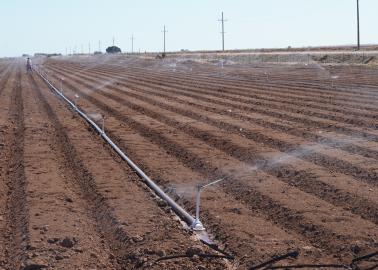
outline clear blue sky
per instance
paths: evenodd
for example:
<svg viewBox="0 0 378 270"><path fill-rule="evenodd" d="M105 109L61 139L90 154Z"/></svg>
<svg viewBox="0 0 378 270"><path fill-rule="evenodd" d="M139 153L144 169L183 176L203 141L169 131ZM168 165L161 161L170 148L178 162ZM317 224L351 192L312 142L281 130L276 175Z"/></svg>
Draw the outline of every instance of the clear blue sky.
<svg viewBox="0 0 378 270"><path fill-rule="evenodd" d="M46 52L65 52L66 47L76 47L80 53L82 44L87 53L89 41L96 50L100 39L102 43L102 49L111 44L113 35L117 44L124 51L131 51L131 34L135 35L135 50L160 51L163 45L162 34L163 25L167 25L167 50L192 49L219 49L221 45L220 25L219 21L221 11L225 12L226 24L226 49L301 46L354 44L356 39L356 0L186 0L73 0L3 0L0 4L0 56L18 56L23 53ZM361 18L361 43L366 44L378 43L378 0L360 0Z"/></svg>

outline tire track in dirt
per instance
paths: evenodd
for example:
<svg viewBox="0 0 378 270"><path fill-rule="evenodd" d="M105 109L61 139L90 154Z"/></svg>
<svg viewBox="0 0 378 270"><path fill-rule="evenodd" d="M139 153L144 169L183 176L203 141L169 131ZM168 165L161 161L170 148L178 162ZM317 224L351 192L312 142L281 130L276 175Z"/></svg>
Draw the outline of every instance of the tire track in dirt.
<svg viewBox="0 0 378 270"><path fill-rule="evenodd" d="M1 95L5 88L5 86L9 80L10 77L13 72L13 69L12 71L10 66L9 68L8 66L7 71L3 72L6 74L0 79L0 95Z"/></svg>
<svg viewBox="0 0 378 270"><path fill-rule="evenodd" d="M28 219L28 209L26 197L26 187L27 183L25 175L24 164L24 132L25 128L24 123L23 90L21 87L21 72L18 67L11 94L11 103L9 113L9 117L13 125L10 136L9 146L6 150L6 154L8 161L6 172L8 195L6 205L6 236L7 240L5 252L6 259L5 264L7 269L20 269L23 265L26 259L25 253L28 248L29 242Z"/></svg>
<svg viewBox="0 0 378 270"><path fill-rule="evenodd" d="M65 81L67 87L74 90L87 100L92 103L97 107L125 123L142 135L160 146L180 160L188 167L204 175L205 178L222 177L239 185L227 184L224 187L225 191L247 204L252 210L256 210L266 218L275 222L284 228L294 231L302 235L313 244L329 251L336 252L341 247L345 250L345 245L349 240L343 236L327 230L321 226L309 222L303 215L276 202L266 195L240 182L231 175L220 172L218 168L213 166L173 141L163 136L157 131L139 123L127 116L118 112L104 103L86 94ZM334 244L341 241L345 244Z"/></svg>
<svg viewBox="0 0 378 270"><path fill-rule="evenodd" d="M5 252L7 241L6 225L7 219L6 215L7 209L7 200L9 195L7 185L7 173L9 161L8 158L10 151L10 141L12 140L13 132L13 126L11 123L10 113L11 105L11 89L13 88L15 77L15 70L12 71L7 78L1 78L0 99L0 170L0 266L5 268L6 262L6 252Z"/></svg>

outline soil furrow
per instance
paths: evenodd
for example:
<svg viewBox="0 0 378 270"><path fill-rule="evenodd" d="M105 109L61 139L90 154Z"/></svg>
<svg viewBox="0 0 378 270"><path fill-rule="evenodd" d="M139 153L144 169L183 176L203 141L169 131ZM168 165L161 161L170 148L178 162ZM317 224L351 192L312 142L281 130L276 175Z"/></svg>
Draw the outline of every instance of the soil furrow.
<svg viewBox="0 0 378 270"><path fill-rule="evenodd" d="M305 129L297 129L291 125L285 125L274 122L269 122L257 117L253 117L240 113L236 113L227 109L229 108L223 106L223 110L213 106L212 103L208 102L202 105L205 102L192 102L181 98L178 96L184 96L179 93L174 96L167 94L163 91L156 90L156 87L142 88L138 84L122 83L117 84L121 86L126 86L130 89L148 94L149 96L160 97L182 104L198 108L205 111L218 113L223 115L227 115L237 119L244 120L261 126L267 128L280 131L292 135L305 138L318 143L324 144L330 147L338 148L351 153L361 155L365 157L378 159L378 151L375 151L366 147L361 147L357 145L350 144L333 140L323 136L309 132ZM120 88L107 84L103 87L118 91ZM84 79L93 81L93 77L82 75L76 75L79 77Z"/></svg>
<svg viewBox="0 0 378 270"><path fill-rule="evenodd" d="M202 85L196 87L197 89L200 88L208 90L216 91L217 93L222 92L227 94L231 94L231 97L235 97L235 95L243 97L257 99L257 100L262 99L267 101L271 101L274 103L279 102L279 104L286 103L298 106L307 109L313 107L316 109L324 110L327 112L333 112L338 114L342 117L345 116L345 113L349 116L351 114L355 116L352 121L357 117L366 117L372 119L376 119L376 115L374 112L375 108L364 109L366 113L359 113L355 111L357 110L352 111L348 110L344 110L346 104L341 104L337 103L333 104L331 99L320 101L326 104L330 104L336 106L336 108L330 107L322 107L318 105L313 106L314 99L307 99L300 102L296 101L301 98L295 97L291 97L287 95L281 95L274 99L271 98L277 95L271 94L267 96L267 90L263 91L256 91L255 88L248 88L248 91L245 90L241 91L235 91L232 87L224 88L224 86L220 86L209 88ZM130 79L135 79L139 82L145 84L151 83L155 85L159 85L168 87L172 85L173 82L169 80L165 77L160 77L155 74L151 74L147 77L140 77L140 74L136 73L136 74L129 71L125 71L122 73L118 73L113 70L103 69L99 69L97 66L96 70L101 70L111 76L115 74L122 74L125 78ZM188 87L193 86L193 84L188 83L187 85ZM183 85L179 82L181 89ZM93 72L96 71L92 69L89 71ZM319 116L324 118L324 114ZM308 102L304 105L303 102ZM250 93L252 90L254 94ZM326 113L325 116L329 116ZM339 114L343 112L344 114Z"/></svg>
<svg viewBox="0 0 378 270"><path fill-rule="evenodd" d="M247 138L260 143L263 143L282 152L292 152L297 150L297 146L285 141L274 139L263 134L254 132L251 130L244 130L240 131L240 127L232 124L210 118L198 113L196 113L183 109L176 108L161 102L157 102L156 100L152 100L144 96L128 93L128 95L136 97L143 100L147 100L148 102L185 116L190 117L198 121L201 121L236 134L242 134ZM356 180L364 180L373 185L377 185L378 175L374 170L365 169L343 160L329 157L323 154L318 153L308 148L308 152L301 158L320 166L353 176ZM131 103L125 99L113 96L110 94L103 92L98 93L102 95L118 102L121 100L123 105L126 105L144 114L149 115L153 118L160 117L160 119L165 119L169 122L168 118L161 115L156 117L156 114L148 109ZM91 85L82 80L72 79L76 82L80 83L91 89ZM181 123L174 123L170 125L178 125ZM221 145L227 145L225 140ZM73 86L69 85L67 86L71 87Z"/></svg>
<svg viewBox="0 0 378 270"><path fill-rule="evenodd" d="M277 94L267 94L268 89L264 91L258 91L253 88L248 88L248 93L236 91L232 88L223 89L224 87L211 88L202 86L200 87L209 90L214 90L218 92L222 92L233 97L238 96L258 101L260 100L276 104L276 103L283 104L294 105L302 109L314 109L314 111L304 111L310 114L321 117L328 116L330 112L334 113L333 117L343 117L346 113L348 116L353 115L352 121L358 117L372 119L376 119L376 113L374 113L374 108L365 111L365 113L361 113L357 111L345 110L344 104L330 103L330 99L325 102L326 105L330 104L334 106L319 106L318 103L314 103L313 99L303 99L296 97L292 97L287 95ZM129 72L122 73L122 75L129 79L131 78L136 79L140 82L157 84L158 83L165 86L171 86L170 81L164 80L160 77L156 76L150 76L141 80L138 74L133 74ZM108 70L102 70L110 75L115 73ZM364 119L360 120L364 122Z"/></svg>
<svg viewBox="0 0 378 270"><path fill-rule="evenodd" d="M56 135L60 141L59 147L66 156L66 164L71 168L73 177L75 181L79 186L85 200L87 201L86 206L90 210L99 230L107 242L109 248L113 253L121 266L125 267L125 269L145 267L149 269L160 269L159 265L152 267L150 260L159 255L159 251L154 251L153 247L159 249L159 241L161 245L161 235L155 235L154 230L164 235L170 233L173 240L165 243L167 248L178 248L179 244L185 250L189 249L191 243L188 233L180 230L173 221L166 218L161 218L166 222L157 228L156 225L161 223L154 220L151 211L155 211L157 216L160 210L155 206L156 209L148 211L149 204L147 196L134 197L138 194L134 193L131 199L131 194L127 195L131 201L125 202L125 194L119 194L120 198L124 198L121 205L126 203L129 207L136 206L134 200L140 201L138 208L134 210L136 215L135 222L131 222L131 217L127 218L127 209L120 206L120 200L116 205L117 197L105 195L110 187L101 192L101 188L104 184L108 185L109 181L102 181L101 187L99 181L95 177L94 168L100 166L88 161L89 158L85 161L80 158L87 152L84 148L81 150L74 147L73 142L77 136L71 137L65 132L60 121L47 101L40 97L42 102L56 129L60 133ZM149 228L142 237L137 235L130 230L135 230L134 226L138 225L138 215L141 220L143 211L147 211L144 217L149 219L142 227L152 226L154 228ZM201 263L205 264L207 269L211 269L219 267L225 267L221 260L210 262L205 260ZM114 208L118 208L118 214L121 207L125 212L123 218L116 215ZM186 262L188 269L194 269L192 262ZM164 265L169 269L173 266L168 263ZM203 247L199 248L204 252L210 252ZM38 86L35 85L37 92L41 95ZM168 242L172 245L177 245L176 247L169 247ZM127 187L131 189L134 184L132 184ZM164 228L168 231L166 233L162 232ZM119 193L119 189L112 191ZM146 245L150 248L146 252ZM154 242L147 243L148 239ZM111 183L115 184L114 178ZM90 171L88 166L92 166Z"/></svg>
<svg viewBox="0 0 378 270"><path fill-rule="evenodd" d="M207 178L222 177L228 179L227 183L233 182L233 184L225 184L225 190L245 203L253 210L257 208L260 214L264 215L268 219L278 223L285 228L293 230L304 236L313 244L321 247L325 249L334 251L340 248L345 250L344 244L333 245L337 242L349 242L343 235L338 235L308 221L299 212L285 207L274 201L266 195L239 181L229 174L222 172L218 169L181 146L152 129L138 122L110 107L104 103L86 94L65 81L66 86L77 91L77 93L100 109L115 117L124 123L128 125L147 138L162 147L190 168L197 171L202 174Z"/></svg>
<svg viewBox="0 0 378 270"><path fill-rule="evenodd" d="M257 82L244 86L238 87L239 82L235 80L222 80L222 77L217 77L215 80L205 75L201 81L196 74L194 82L192 75L188 76L185 80L181 74L177 76L175 72L161 74L157 71L152 72L147 72L147 76L142 79L148 81L148 78L152 78L155 80L161 81L162 77L166 78L166 81L175 83L181 85L194 86L209 89L213 89L227 93L234 94L236 93L242 96L249 97L253 92L258 91L258 93L266 94L266 91L274 92L271 95L279 95L282 90L290 94L290 90L288 87L284 87L285 83L279 82L275 82L275 84L268 84L268 87L261 89L255 89L260 84ZM361 103L362 108L370 103L375 104L373 100L369 97L366 101L362 102L360 97L355 97L355 100L350 98L340 98L340 92L334 91L332 96L326 96L324 100L319 100L319 102L324 102L327 104L333 99L349 102L353 101L352 105ZM312 95L314 89L304 89L297 86L302 92L306 91L302 97L307 98L303 101L313 101L316 96L309 100L308 97ZM124 75L128 74L128 70L123 69L119 69ZM138 74L139 76L143 74L144 70ZM114 72L114 67L109 70ZM302 98L300 97L294 96L293 98ZM228 91L231 87L232 91ZM268 82L264 82L265 85ZM339 106L339 103L335 104ZM133 67L131 70L134 71ZM362 94L357 92L356 92L358 94ZM287 98L288 96L283 97Z"/></svg>
<svg viewBox="0 0 378 270"><path fill-rule="evenodd" d="M84 202L71 182L72 176L69 168L65 167L65 157L60 150L58 137L54 125L49 118L43 105L39 99L38 92L33 86L32 75L28 75L22 82L24 94L25 127L25 172L28 183L27 189L29 210L29 240L30 248L27 255L28 259L25 264L25 269L41 269L45 267L49 269L78 269L82 268L91 269L95 268L106 269L120 269L115 261L109 258L110 250L103 242L102 236L97 233L96 228L83 206Z"/></svg>
<svg viewBox="0 0 378 270"><path fill-rule="evenodd" d="M365 132L360 129L357 130L354 126L347 124L345 126L340 124L333 121L324 121L323 119L319 119L320 121L313 120L306 117L301 117L301 113L284 113L279 110L267 110L266 107L262 106L256 103L257 106L248 106L245 104L230 100L230 98L213 98L218 94L212 94L211 96L207 96L208 92L193 88L189 90L176 90L181 87L176 86L173 91L178 91L180 94L196 99L200 98L202 100L229 107L261 114L279 119L283 119L287 121L291 121L297 123L304 124L308 126L315 126L323 129L328 130L345 133L357 137L362 137L366 139L378 142L378 136L373 133L369 132ZM154 88L167 91L167 89L158 86L158 82ZM173 90L169 88L169 93ZM55 69L56 73L60 70ZM142 85L144 83L139 83Z"/></svg>
<svg viewBox="0 0 378 270"><path fill-rule="evenodd" d="M252 166L258 166L262 170L273 176L277 176L281 180L300 189L305 192L316 195L320 198L338 206L341 206L373 222L378 223L378 217L374 209L378 209L375 203L367 201L365 198L359 197L352 193L340 190L326 183L317 180L317 175L315 174L296 169L295 167L288 165L276 165L272 167L269 160L260 155L256 154L257 150L250 147L246 148L233 143L229 139L220 137L204 131L185 123L181 123L169 117L164 117L168 114L160 114L150 110L135 104L118 96L114 96L108 93L101 93L106 97L129 107L145 115L147 115L179 130L184 131L192 136L205 142L211 146L222 151L227 155L229 155ZM155 105L161 108L167 108L167 104L159 103L149 100L149 104ZM144 96L135 95L128 93L129 96L135 96L141 100L146 100ZM191 117L192 115L183 110L180 115ZM177 109L171 110L177 113ZM200 120L197 116L196 120Z"/></svg>
<svg viewBox="0 0 378 270"><path fill-rule="evenodd" d="M5 86L9 80L10 77L12 73L13 72L8 70L7 74L6 72L5 75L1 78L0 83L0 95L1 95L5 88Z"/></svg>
<svg viewBox="0 0 378 270"><path fill-rule="evenodd" d="M156 75L159 75L177 83L192 82L191 85L195 85L200 87L205 84L208 86L212 86L220 84L227 87L235 88L240 88L240 93L245 93L246 87L248 91L256 89L256 86L265 87L260 90L268 90L273 91L273 94L278 93L283 90L288 93L298 94L298 92L302 94L302 97L307 97L318 98L323 97L327 99L336 97L337 100L349 102L354 97L356 102L360 101L364 96L364 92L343 90L345 92L344 96L350 98L341 98L338 91L330 89L331 82L328 77L328 84L325 86L324 84L318 85L314 88L306 88L306 85L300 83L290 84L286 81L275 81L272 83L266 81L264 73L259 75L262 79L252 81L246 85L241 83L239 78L231 80L218 72L219 76L216 76L215 81L213 76L207 72L201 72L201 74L192 74L168 71L154 70L150 70L143 68L128 67L128 68L106 64L104 65L97 65L93 68L101 67L105 66L110 67L110 70L115 71L127 72L127 70L135 71L148 77ZM370 103L375 104L373 99L372 101L370 97L365 97L364 103L360 102L362 106ZM324 97L324 92L320 92L320 97L313 94L321 91L320 87L330 95ZM349 97L348 92L353 94ZM80 66L85 68L87 66ZM192 80L194 76L196 79ZM271 78L270 74L268 78ZM91 66L90 70L92 70Z"/></svg>
<svg viewBox="0 0 378 270"><path fill-rule="evenodd" d="M117 254L117 262L122 263L122 257L127 254L120 254L126 243L129 239L129 237L124 231L119 229L121 226L113 215L110 207L106 203L103 197L97 192L97 188L91 174L83 164L82 160L77 155L76 150L72 144L65 130L54 111L44 96L33 78L31 78L32 89L37 93L39 99L50 121L53 125L58 149L64 156L64 166L69 169L73 183L79 185L83 198L86 202L86 206L91 213L96 222L99 231L103 232L107 239L108 245L111 246L113 252L121 251L121 252Z"/></svg>
<svg viewBox="0 0 378 270"><path fill-rule="evenodd" d="M27 258L25 253L29 246L28 213L26 195L26 189L27 181L25 176L24 161L24 130L25 132L24 119L23 92L21 85L21 70L17 69L16 77L13 83L9 113L9 118L11 119L12 125L9 144L5 151L8 161L6 172L8 198L7 196L5 219L6 217L6 238L7 238L5 254L5 264L7 269L22 269Z"/></svg>

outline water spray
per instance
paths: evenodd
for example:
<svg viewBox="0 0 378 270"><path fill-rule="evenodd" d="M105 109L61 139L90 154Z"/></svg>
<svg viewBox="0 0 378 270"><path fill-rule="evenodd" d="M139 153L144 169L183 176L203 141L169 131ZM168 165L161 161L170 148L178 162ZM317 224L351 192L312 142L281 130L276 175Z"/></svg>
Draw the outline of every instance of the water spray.
<svg viewBox="0 0 378 270"><path fill-rule="evenodd" d="M192 224L191 226L192 230L197 231L201 231L205 230L205 229L199 218L200 212L200 196L202 191L206 188L213 185L225 180L226 179L222 178L212 182L205 185L197 185L196 204L196 214L195 219Z"/></svg>
<svg viewBox="0 0 378 270"><path fill-rule="evenodd" d="M104 135L105 133L105 116L102 116L102 131Z"/></svg>
<svg viewBox="0 0 378 270"><path fill-rule="evenodd" d="M99 113L93 112L95 113L89 113L88 115L93 121L97 122L101 122L101 130L100 135L106 134L105 133L105 116Z"/></svg>
<svg viewBox="0 0 378 270"><path fill-rule="evenodd" d="M80 95L76 94L73 96L75 97L74 102L75 107L77 108L78 100L79 100L79 96Z"/></svg>
<svg viewBox="0 0 378 270"><path fill-rule="evenodd" d="M60 79L61 84L60 82L60 91L63 95L63 83L64 79L62 76Z"/></svg>
<svg viewBox="0 0 378 270"><path fill-rule="evenodd" d="M336 79L338 79L339 76L331 76L331 88L335 88L335 84L334 83Z"/></svg>

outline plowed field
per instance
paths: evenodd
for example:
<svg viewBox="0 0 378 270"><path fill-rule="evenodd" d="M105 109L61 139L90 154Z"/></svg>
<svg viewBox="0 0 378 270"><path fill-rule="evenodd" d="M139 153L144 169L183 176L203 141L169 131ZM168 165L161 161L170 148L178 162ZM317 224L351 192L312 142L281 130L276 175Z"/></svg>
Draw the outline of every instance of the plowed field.
<svg viewBox="0 0 378 270"><path fill-rule="evenodd" d="M164 203L155 197L138 177L91 129L86 123L56 96L36 73L27 74L23 62L2 63L0 67L0 167L0 269L191 269L245 269L296 249L300 255L295 259L285 259L279 265L318 264L350 264L352 259L378 251L378 68L351 66L291 65L263 63L247 66L167 60L146 60L134 58L103 61L58 58L43 62L39 67L47 72L49 80L89 115L100 114L105 117L105 131L140 167L183 207L194 214L195 185L222 178L226 180L202 192L201 220L217 245L235 257L233 261L208 255L221 255L196 239L191 231L186 229ZM360 269L368 269L378 263L374 257L359 265Z"/></svg>

